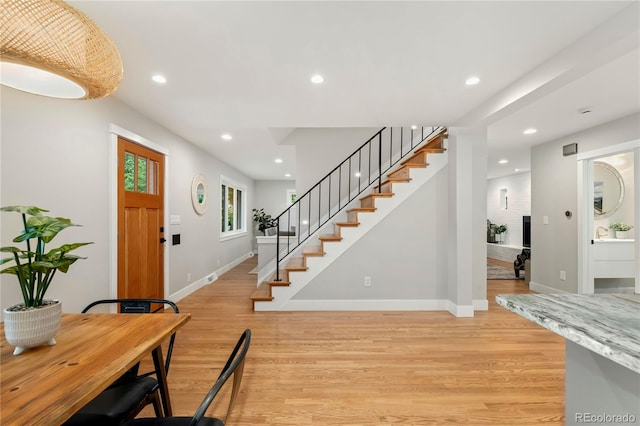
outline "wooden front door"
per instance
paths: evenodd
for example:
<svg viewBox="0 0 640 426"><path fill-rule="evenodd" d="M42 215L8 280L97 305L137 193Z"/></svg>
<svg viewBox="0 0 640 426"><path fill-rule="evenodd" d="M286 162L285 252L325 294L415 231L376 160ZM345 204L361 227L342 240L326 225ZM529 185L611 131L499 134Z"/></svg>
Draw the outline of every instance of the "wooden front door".
<svg viewBox="0 0 640 426"><path fill-rule="evenodd" d="M164 202L164 155L119 137L118 142L118 298L164 298L164 251L163 246Z"/></svg>

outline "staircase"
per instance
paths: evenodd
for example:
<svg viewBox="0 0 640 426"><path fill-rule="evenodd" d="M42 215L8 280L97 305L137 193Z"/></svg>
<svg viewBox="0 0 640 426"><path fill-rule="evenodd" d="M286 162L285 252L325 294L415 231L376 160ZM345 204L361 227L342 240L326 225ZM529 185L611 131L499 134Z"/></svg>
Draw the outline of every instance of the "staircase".
<svg viewBox="0 0 640 426"><path fill-rule="evenodd" d="M279 237L286 241L287 249L283 250L277 248L278 254L276 264L276 272L267 280L260 284L256 291L251 296L254 310L269 310L269 306L277 295L276 288L290 287L293 279L297 273L309 271L310 258L324 258L327 254L324 248L332 245L347 244L343 242L343 235L347 230L360 227L364 215L374 215L378 209L375 202L380 199L392 199L395 195L393 189L395 185L406 185L411 183L411 171L415 169L425 169L429 164L427 160L429 155L445 154L444 141L447 137L447 128L439 128L428 135L419 143L402 156L402 145L400 149L400 160L394 165L390 159L386 174L379 173L374 178L374 183L370 185L370 192L360 196L355 200L338 209L342 212L341 219L325 226L319 223L315 232L309 232L301 243L293 249L289 249L290 243L287 237ZM383 169L381 158L378 172ZM301 205L298 211L300 215L303 209ZM371 148L369 148L369 158L371 158ZM316 269L323 266L315 265ZM310 237L317 237L315 241ZM351 172L351 160L349 164ZM329 189L329 198L331 193Z"/></svg>

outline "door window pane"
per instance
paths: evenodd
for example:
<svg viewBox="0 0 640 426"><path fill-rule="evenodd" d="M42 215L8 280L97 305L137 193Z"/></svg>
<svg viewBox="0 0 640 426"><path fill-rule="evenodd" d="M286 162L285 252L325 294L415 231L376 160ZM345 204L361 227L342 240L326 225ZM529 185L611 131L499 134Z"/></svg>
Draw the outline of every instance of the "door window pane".
<svg viewBox="0 0 640 426"><path fill-rule="evenodd" d="M158 193L157 186L157 182L158 164L156 161L148 160L148 193L154 195Z"/></svg>
<svg viewBox="0 0 640 426"><path fill-rule="evenodd" d="M124 187L125 191L135 191L135 179L134 181L135 173L135 155L127 152L125 152L124 161Z"/></svg>
<svg viewBox="0 0 640 426"><path fill-rule="evenodd" d="M138 165L137 175L138 179L137 184L137 192L146 193L147 191L147 159L143 157L138 157L137 165Z"/></svg>

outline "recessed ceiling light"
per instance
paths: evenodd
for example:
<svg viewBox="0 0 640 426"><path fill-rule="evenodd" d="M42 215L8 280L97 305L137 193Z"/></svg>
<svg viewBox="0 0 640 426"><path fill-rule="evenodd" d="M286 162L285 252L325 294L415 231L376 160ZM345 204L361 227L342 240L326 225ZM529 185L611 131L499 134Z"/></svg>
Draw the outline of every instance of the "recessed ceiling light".
<svg viewBox="0 0 640 426"><path fill-rule="evenodd" d="M506 159L502 159L497 162L500 164L507 164L508 162L508 160Z"/></svg>
<svg viewBox="0 0 640 426"><path fill-rule="evenodd" d="M165 76L158 74L156 74L152 76L152 80L157 83L160 84L165 84L167 81L166 77L163 77Z"/></svg>
<svg viewBox="0 0 640 426"><path fill-rule="evenodd" d="M478 84L480 81L480 79L479 78L475 76L470 76L465 82L466 85L470 86Z"/></svg>
<svg viewBox="0 0 640 426"><path fill-rule="evenodd" d="M356 177L360 177L361 175L361 173L359 172L355 172L354 175Z"/></svg>
<svg viewBox="0 0 640 426"><path fill-rule="evenodd" d="M537 133L537 129L533 128L529 128L525 130L524 129L523 134L527 135L531 135Z"/></svg>
<svg viewBox="0 0 640 426"><path fill-rule="evenodd" d="M514 168L514 172L518 172L520 170L518 168Z"/></svg>
<svg viewBox="0 0 640 426"><path fill-rule="evenodd" d="M291 174L289 173L287 173L283 176L287 177L291 177Z"/></svg>
<svg viewBox="0 0 640 426"><path fill-rule="evenodd" d="M281 158L277 158L273 161L275 161L275 163L281 164L283 161Z"/></svg>
<svg viewBox="0 0 640 426"><path fill-rule="evenodd" d="M320 84L324 82L324 78L321 75L317 74L311 77L311 82L315 84Z"/></svg>
<svg viewBox="0 0 640 426"><path fill-rule="evenodd" d="M417 129L417 125L412 125L411 128L412 130L416 130Z"/></svg>
<svg viewBox="0 0 640 426"><path fill-rule="evenodd" d="M232 136L230 134L226 133L224 134L222 134L221 137L223 140L227 140L227 141L232 139Z"/></svg>

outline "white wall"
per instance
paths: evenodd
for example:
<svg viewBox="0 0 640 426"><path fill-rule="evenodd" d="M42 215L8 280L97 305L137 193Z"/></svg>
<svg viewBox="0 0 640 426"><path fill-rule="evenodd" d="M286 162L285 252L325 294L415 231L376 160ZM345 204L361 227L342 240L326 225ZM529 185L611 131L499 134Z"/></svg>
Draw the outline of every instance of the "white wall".
<svg viewBox="0 0 640 426"><path fill-rule="evenodd" d="M299 198L321 179L349 156L359 147L380 130L380 128L303 128L294 130L282 143L296 146L296 187Z"/></svg>
<svg viewBox="0 0 640 426"><path fill-rule="evenodd" d="M254 184L252 180L159 125L151 121L112 97L89 101L58 100L28 94L1 86L1 184L0 204L5 205L35 205L51 210L52 214L70 218L83 226L63 231L54 242L94 241L93 245L78 250L78 254L89 257L72 266L68 274L58 274L47 296L63 299L63 311L76 312L93 300L110 296L110 279L115 272L110 270L109 199L109 125L114 124L167 149L169 178L166 184L170 199L165 214L181 216L182 225L172 225L166 233L170 245L170 234L180 233L182 242L176 246L167 245L165 258L169 265L169 276L165 277L171 295L187 286L187 273L195 281L237 260L251 250L252 234L225 242L219 242L220 212L217 206L220 173L246 185L250 194L254 193ZM211 203L205 215L199 216L193 211L190 195L192 177L198 173L204 174L208 181ZM1 305L5 307L19 302L21 298L15 277L2 275L0 289ZM9 245L19 226L19 215L2 213L1 246ZM251 211L253 200L250 195L247 208Z"/></svg>
<svg viewBox="0 0 640 426"><path fill-rule="evenodd" d="M448 212L446 208L448 192L448 172L445 168L359 240L328 268L323 271L295 296L295 300L340 300L447 299L447 242ZM371 277L372 287L364 287L364 276Z"/></svg>
<svg viewBox="0 0 640 426"><path fill-rule="evenodd" d="M531 280L535 283L553 289L574 293L578 291L577 274L577 249L578 233L576 220L577 204L577 156L562 156L562 145L577 142L579 153L640 138L640 114L634 114L545 144L532 147L531 154L532 262ZM566 280L559 280L560 270L566 271ZM567 210L573 213L571 220L564 217ZM543 225L543 216L548 216L549 224Z"/></svg>
<svg viewBox="0 0 640 426"><path fill-rule="evenodd" d="M507 231L503 236L503 244L518 247L522 247L522 216L531 215L531 172L526 172L487 180L487 218L493 223L507 225ZM501 207L500 198L500 189L506 189L508 201L506 210Z"/></svg>
<svg viewBox="0 0 640 426"><path fill-rule="evenodd" d="M287 198L287 190L295 190L296 186L296 181L290 180L281 180L277 181L255 181L255 193L254 200L255 208L259 209L263 208L265 213L269 214L274 218L280 214L288 207Z"/></svg>

